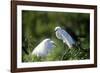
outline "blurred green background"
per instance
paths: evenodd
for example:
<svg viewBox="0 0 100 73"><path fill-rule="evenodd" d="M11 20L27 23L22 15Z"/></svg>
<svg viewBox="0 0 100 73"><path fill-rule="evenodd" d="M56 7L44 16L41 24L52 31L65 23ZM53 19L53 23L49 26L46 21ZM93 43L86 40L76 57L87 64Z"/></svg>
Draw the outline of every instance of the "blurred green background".
<svg viewBox="0 0 100 73"><path fill-rule="evenodd" d="M90 33L89 32L90 16L88 13L73 13L69 12L71 13L65 12L54 12L38 11L31 11L23 10L22 13L22 62L30 62L47 61L52 61L69 60L77 60L88 59L90 58L89 54L90 54L89 48L90 49L89 45L90 43L89 37ZM41 41L45 39L46 38L51 38L57 45L57 47L50 53L45 57L43 58L37 57L31 54L33 50ZM59 26L66 30L68 33L72 35L72 36L81 47L82 50L79 50L75 48L70 49L62 43L62 41L57 39L54 31L55 27L56 27Z"/></svg>

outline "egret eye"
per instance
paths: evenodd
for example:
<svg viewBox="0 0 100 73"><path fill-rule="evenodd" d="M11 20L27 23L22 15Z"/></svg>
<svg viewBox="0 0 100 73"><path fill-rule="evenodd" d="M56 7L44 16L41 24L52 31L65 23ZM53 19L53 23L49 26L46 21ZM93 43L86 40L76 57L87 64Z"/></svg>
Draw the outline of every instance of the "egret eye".
<svg viewBox="0 0 100 73"><path fill-rule="evenodd" d="M53 30L56 32L57 30L58 29Z"/></svg>

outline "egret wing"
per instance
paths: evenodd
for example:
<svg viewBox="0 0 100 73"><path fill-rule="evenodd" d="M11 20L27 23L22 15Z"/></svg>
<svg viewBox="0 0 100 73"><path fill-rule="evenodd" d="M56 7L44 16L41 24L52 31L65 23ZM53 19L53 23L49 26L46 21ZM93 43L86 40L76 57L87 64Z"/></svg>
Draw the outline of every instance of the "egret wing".
<svg viewBox="0 0 100 73"><path fill-rule="evenodd" d="M63 41L67 43L66 44L70 47L74 44L75 44L75 43L74 39L69 35L71 34L69 34L64 30L62 30L62 33Z"/></svg>

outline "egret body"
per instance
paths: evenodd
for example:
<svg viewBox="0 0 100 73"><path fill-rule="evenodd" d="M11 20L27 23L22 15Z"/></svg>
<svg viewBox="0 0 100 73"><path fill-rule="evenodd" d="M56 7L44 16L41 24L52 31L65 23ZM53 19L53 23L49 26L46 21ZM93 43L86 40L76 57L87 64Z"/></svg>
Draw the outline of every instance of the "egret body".
<svg viewBox="0 0 100 73"><path fill-rule="evenodd" d="M33 54L37 56L41 56L42 57L48 55L48 52L49 54L54 47L55 47L54 43L55 42L50 39L48 37L46 40L45 38L42 42L41 41L39 45L37 45L36 49L35 47L32 53Z"/></svg>

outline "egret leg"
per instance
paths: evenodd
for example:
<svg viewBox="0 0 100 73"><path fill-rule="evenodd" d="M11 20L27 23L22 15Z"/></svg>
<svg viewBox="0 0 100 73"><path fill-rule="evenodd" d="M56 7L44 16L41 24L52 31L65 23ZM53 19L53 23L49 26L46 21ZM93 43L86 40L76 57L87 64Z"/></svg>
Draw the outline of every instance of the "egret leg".
<svg viewBox="0 0 100 73"><path fill-rule="evenodd" d="M67 54L69 50L67 49L65 43L64 46L65 50L61 58L61 60L63 60L66 54L66 52Z"/></svg>

